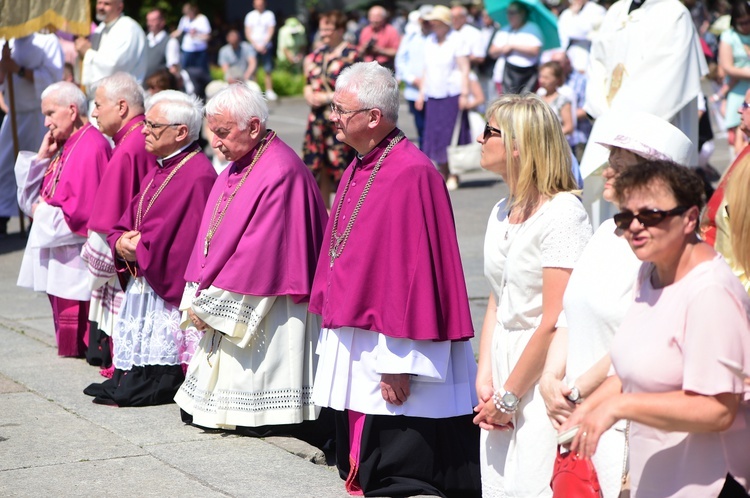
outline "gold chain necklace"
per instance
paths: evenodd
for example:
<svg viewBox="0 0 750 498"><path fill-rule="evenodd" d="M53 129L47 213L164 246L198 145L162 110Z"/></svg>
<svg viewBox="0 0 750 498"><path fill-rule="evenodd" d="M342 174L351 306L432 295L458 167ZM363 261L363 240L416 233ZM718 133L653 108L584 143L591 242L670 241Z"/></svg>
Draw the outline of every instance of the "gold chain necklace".
<svg viewBox="0 0 750 498"><path fill-rule="evenodd" d="M261 142L258 151L235 188L227 200L227 201L220 213L219 210L222 200L222 195L217 200L209 224L208 230L204 240L204 257L207 257L211 242L227 211L229 206L237 193L244 183L260 158L276 136L274 131L270 130Z"/></svg>
<svg viewBox="0 0 750 498"><path fill-rule="evenodd" d="M344 200L348 192L354 173L348 179L339 201L333 222L329 253L330 259L330 267L332 268L336 259L341 256L361 207L370 189L376 175L386 157L391 151L404 137L403 133L399 131L399 134L391 140L370 174L362 193L351 215L344 232L340 237L338 234L338 227L340 214Z"/></svg>
<svg viewBox="0 0 750 498"><path fill-rule="evenodd" d="M153 177L140 196L137 212L134 230L139 231L142 224L143 219L161 193L174 176L184 164L201 151L201 147L199 147L187 155L177 164L157 190L153 197L149 201L144 212L143 207L145 198L154 181Z"/></svg>
<svg viewBox="0 0 750 498"><path fill-rule="evenodd" d="M84 135L88 132L90 128L86 128L81 134L71 148L64 160L63 159L64 145L59 150L50 163L44 175L45 177L51 174L55 174L50 183L48 183L42 191L40 195L45 200L51 199L54 195L64 168L69 158Z"/></svg>
<svg viewBox="0 0 750 498"><path fill-rule="evenodd" d="M125 139L138 127L144 124L146 122L142 120L134 124L125 134L117 145L114 145L116 149L120 144L124 143Z"/></svg>

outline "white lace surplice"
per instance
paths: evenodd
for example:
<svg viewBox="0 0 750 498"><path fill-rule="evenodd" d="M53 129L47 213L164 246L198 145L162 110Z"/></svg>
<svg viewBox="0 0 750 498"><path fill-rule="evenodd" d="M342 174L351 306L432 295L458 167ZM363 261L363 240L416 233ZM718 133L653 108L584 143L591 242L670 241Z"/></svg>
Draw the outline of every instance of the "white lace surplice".
<svg viewBox="0 0 750 498"><path fill-rule="evenodd" d="M250 296L229 292L212 286L195 296L197 286L193 283L187 283L180 310L191 309L210 326L200 343L186 374L186 379L175 397L177 404L193 416L193 422L199 426L232 429L238 426L256 427L263 425L291 424L316 419L319 411L313 404L311 397L315 360L313 349L320 329L319 316L308 313L306 303L296 304L290 296ZM183 327L190 323L185 311Z"/></svg>
<svg viewBox="0 0 750 498"><path fill-rule="evenodd" d="M113 363L116 368L129 371L134 366L157 365L176 365L189 362L202 334L193 327L184 330L180 329L180 313L177 307L173 307L158 296L142 276L131 280L125 294L125 301L115 324L113 337L114 351Z"/></svg>

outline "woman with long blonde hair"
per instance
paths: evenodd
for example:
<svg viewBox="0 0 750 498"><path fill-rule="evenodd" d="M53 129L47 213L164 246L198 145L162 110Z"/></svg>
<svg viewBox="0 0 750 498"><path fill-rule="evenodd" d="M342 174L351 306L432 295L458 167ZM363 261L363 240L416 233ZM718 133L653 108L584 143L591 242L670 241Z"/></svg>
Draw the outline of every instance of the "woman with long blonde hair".
<svg viewBox="0 0 750 498"><path fill-rule="evenodd" d="M735 275L739 278L746 290L750 293L750 280L747 274L747 269L750 269L750 203L747 199L747 193L750 186L750 156L745 156L735 167L727 181L725 198L716 215L716 239L714 248L723 255Z"/></svg>
<svg viewBox="0 0 750 498"><path fill-rule="evenodd" d="M503 95L491 104L487 112L488 122L484 132L477 140L482 146L481 166L502 176L509 188L509 196L497 203L490 216L485 239L485 272L491 287L480 343L479 366L476 384L479 400L475 421L482 429L481 452L483 496L551 496L550 481L555 456L556 440L555 430L549 422L538 385L548 348L556 329L556 323L562 307L562 297L573 266L592 233L591 224L577 195L577 185L571 171L571 154L559 121L549 106L536 94Z"/></svg>

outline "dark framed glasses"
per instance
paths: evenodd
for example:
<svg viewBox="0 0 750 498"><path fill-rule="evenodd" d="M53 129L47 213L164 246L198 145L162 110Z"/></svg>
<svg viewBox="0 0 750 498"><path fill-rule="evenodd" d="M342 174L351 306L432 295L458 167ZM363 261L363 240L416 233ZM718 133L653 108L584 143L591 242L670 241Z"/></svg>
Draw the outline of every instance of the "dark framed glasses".
<svg viewBox="0 0 750 498"><path fill-rule="evenodd" d="M489 125L489 123L486 123L485 126L483 133L483 141L487 141L492 135L492 133L496 133L498 136L502 137L502 132L501 130L496 128Z"/></svg>
<svg viewBox="0 0 750 498"><path fill-rule="evenodd" d="M750 103L743 101L741 105L740 106L740 110L743 111L748 109L749 107L750 109Z"/></svg>
<svg viewBox="0 0 750 498"><path fill-rule="evenodd" d="M641 211L636 214L630 211L623 211L614 215L613 219L617 227L624 230L629 228L635 218L643 227L652 227L657 225L668 217L680 215L687 211L690 207L679 206L667 211L654 209Z"/></svg>

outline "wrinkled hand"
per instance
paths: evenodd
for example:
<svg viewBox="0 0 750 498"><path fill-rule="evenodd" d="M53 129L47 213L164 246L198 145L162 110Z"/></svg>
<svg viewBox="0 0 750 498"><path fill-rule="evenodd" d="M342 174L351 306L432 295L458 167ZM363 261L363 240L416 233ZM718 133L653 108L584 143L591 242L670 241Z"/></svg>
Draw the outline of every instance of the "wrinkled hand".
<svg viewBox="0 0 750 498"><path fill-rule="evenodd" d="M557 430L573 412L577 406L569 400L565 397L570 394L571 390L565 383L551 375L543 375L540 381L540 392L544 400L548 416L554 428Z"/></svg>
<svg viewBox="0 0 750 498"><path fill-rule="evenodd" d="M125 260L131 262L136 262L136 249L140 239L141 235L139 231L132 230L124 233L118 240L116 244L116 248L119 255Z"/></svg>
<svg viewBox="0 0 750 498"><path fill-rule="evenodd" d="M37 154L37 159L48 159L52 157L58 152L59 146L55 140L50 130L44 136L39 150Z"/></svg>
<svg viewBox="0 0 750 498"><path fill-rule="evenodd" d="M580 427L576 435L571 444L571 451L577 452L582 458L591 458L595 453L600 438L603 433L614 425L618 420L614 415L613 410L614 400L602 403L581 418L578 424ZM563 427L567 426L569 422L571 427L575 425L574 413Z"/></svg>
<svg viewBox="0 0 750 498"><path fill-rule="evenodd" d="M10 47L7 40L2 49L2 59L0 59L0 68L4 73L8 74L12 74L17 72L21 67L12 59Z"/></svg>
<svg viewBox="0 0 750 498"><path fill-rule="evenodd" d="M91 48L91 43L87 38L83 37L77 37L75 40L75 48L78 53L81 57L85 56L86 52Z"/></svg>
<svg viewBox="0 0 750 498"><path fill-rule="evenodd" d="M410 394L410 374L382 374L380 384L382 397L387 402L399 406L405 402Z"/></svg>
<svg viewBox="0 0 750 498"><path fill-rule="evenodd" d="M515 425L512 421L513 415L504 413L498 410L495 406L492 397L494 393L493 387L488 385L478 387L477 391L479 402L473 411L477 414L472 421L482 429L487 430L511 430Z"/></svg>
<svg viewBox="0 0 750 498"><path fill-rule="evenodd" d="M188 309L187 312L188 315L195 327L197 329L201 331L205 331L207 327L206 323L198 317L192 309Z"/></svg>

